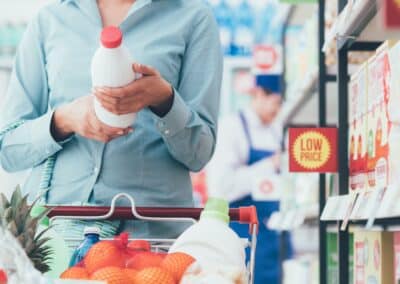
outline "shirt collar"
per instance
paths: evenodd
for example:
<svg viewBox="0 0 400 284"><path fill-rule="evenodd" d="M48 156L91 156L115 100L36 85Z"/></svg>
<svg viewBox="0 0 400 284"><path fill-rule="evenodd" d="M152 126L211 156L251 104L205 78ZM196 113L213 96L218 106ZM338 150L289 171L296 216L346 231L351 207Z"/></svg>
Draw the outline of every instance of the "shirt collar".
<svg viewBox="0 0 400 284"><path fill-rule="evenodd" d="M62 3L68 3L72 2L75 3L81 1L79 0L58 0ZM150 2L156 2L161 0L150 0ZM137 0L137 2L142 2L141 0ZM86 1L88 0L84 0Z"/></svg>
<svg viewBox="0 0 400 284"><path fill-rule="evenodd" d="M265 125L264 125L259 117L251 107L245 109L244 113L249 125L257 127L265 127Z"/></svg>
<svg viewBox="0 0 400 284"><path fill-rule="evenodd" d="M59 0L62 4L66 3L64 4L73 3L79 7L79 9L83 10L85 14L87 14L91 19L97 23L99 23L100 19L99 10L98 12L96 0ZM149 5L153 2L159 1L161 0L136 0L132 6L122 24L133 14L137 11L148 5Z"/></svg>

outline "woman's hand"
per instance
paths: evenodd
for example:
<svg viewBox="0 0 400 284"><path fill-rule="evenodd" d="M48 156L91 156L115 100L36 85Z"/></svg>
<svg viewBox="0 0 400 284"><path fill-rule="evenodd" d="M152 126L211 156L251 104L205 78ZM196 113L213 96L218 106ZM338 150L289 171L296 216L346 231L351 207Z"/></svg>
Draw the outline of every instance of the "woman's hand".
<svg viewBox="0 0 400 284"><path fill-rule="evenodd" d="M123 129L110 127L100 122L95 114L94 107L93 96L86 96L77 99L69 104L61 107L54 112L54 114L51 128L52 134L56 141L61 141L66 139L75 133L80 135L86 138L106 143L114 139L128 134L134 130L130 128Z"/></svg>
<svg viewBox="0 0 400 284"><path fill-rule="evenodd" d="M142 74L143 77L122 88L96 88L92 91L96 97L104 108L115 114L124 114L136 112L148 107L155 113L160 116L163 116L168 113L172 106L173 100L173 88L166 80L162 78L159 72L151 67L139 64L134 64L133 67L134 72Z"/></svg>

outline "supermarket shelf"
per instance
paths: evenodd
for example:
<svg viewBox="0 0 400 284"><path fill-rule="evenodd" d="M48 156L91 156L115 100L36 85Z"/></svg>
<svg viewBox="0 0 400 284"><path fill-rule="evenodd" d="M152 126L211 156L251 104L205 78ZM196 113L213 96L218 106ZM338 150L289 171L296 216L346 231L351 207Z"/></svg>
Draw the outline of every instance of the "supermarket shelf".
<svg viewBox="0 0 400 284"><path fill-rule="evenodd" d="M373 226L376 227L396 227L400 226L400 216L396 217L384 218L379 218L374 221ZM368 221L368 220L363 219L365 220L349 220L349 225L360 226L366 226ZM327 220L323 221L320 221L328 225L334 225L338 224L341 220Z"/></svg>
<svg viewBox="0 0 400 284"><path fill-rule="evenodd" d="M252 57L241 57L227 56L229 57L224 57L224 68L232 69L233 68L248 68L252 67L253 63L253 61Z"/></svg>
<svg viewBox="0 0 400 284"><path fill-rule="evenodd" d="M268 228L279 231L289 231L294 230L306 224L310 224L310 225L318 223L318 208L319 208L318 204L314 204L308 206L304 208L299 208L283 212L278 211L273 213L270 218L268 222Z"/></svg>
<svg viewBox="0 0 400 284"><path fill-rule="evenodd" d="M315 93L317 88L318 78L318 73L315 69L314 71L309 73L305 78L303 78L304 82L303 84L299 84L300 86L294 99L291 99L285 102L279 115L278 118L282 123L286 125L290 123L297 114Z"/></svg>
<svg viewBox="0 0 400 284"><path fill-rule="evenodd" d="M365 0L363 1L357 1L352 8L351 5L347 5L340 14L328 34L324 47L324 49L329 46L337 42L337 47L340 49L346 46L347 47L353 43L360 35L366 28L373 18L376 16L378 9L377 0Z"/></svg>

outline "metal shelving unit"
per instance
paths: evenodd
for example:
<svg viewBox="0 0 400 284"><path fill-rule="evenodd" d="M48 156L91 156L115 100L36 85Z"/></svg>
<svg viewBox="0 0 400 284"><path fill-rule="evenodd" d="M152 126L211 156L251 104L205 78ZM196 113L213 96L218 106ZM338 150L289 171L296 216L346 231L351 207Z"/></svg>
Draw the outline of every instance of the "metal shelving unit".
<svg viewBox="0 0 400 284"><path fill-rule="evenodd" d="M348 53L351 51L374 51L381 43L379 40L375 41L364 41L359 38L362 32L367 29L370 22L375 19L379 8L376 0L372 0L358 1L349 14L348 0L339 0L338 10L340 15L334 28L336 33L334 39L337 49L337 55L338 61L336 79L337 77L339 106L338 110L339 114L338 127L338 154L339 195L347 195L349 178L348 157L348 94L349 72ZM323 284L327 282L326 275L326 230L328 225L336 224L336 229L338 237L339 283L349 283L349 230L340 230L343 220L335 221L320 221L320 256L321 268L320 283ZM324 36L324 12L325 0L320 0L320 21L319 25L320 43L321 50L320 57L319 95L320 101L320 125L324 126L324 114L326 110L326 105L324 104L326 97L326 67L322 60L324 56L322 49L326 43L322 40ZM383 227L396 226L400 225L400 217L390 217L386 218L378 218L374 221L374 225ZM320 201L321 211L325 206L326 197L325 194L325 180L321 174L320 195ZM367 224L367 220L350 220L348 225L364 226ZM328 41L333 39L329 37Z"/></svg>

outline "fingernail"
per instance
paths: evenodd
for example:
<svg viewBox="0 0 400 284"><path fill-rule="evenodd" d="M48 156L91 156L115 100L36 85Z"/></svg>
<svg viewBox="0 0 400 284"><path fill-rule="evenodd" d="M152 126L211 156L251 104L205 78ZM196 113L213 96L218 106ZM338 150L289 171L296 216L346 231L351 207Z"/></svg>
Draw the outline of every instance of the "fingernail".
<svg viewBox="0 0 400 284"><path fill-rule="evenodd" d="M120 131L116 134L121 135L125 134L124 133L124 131Z"/></svg>

